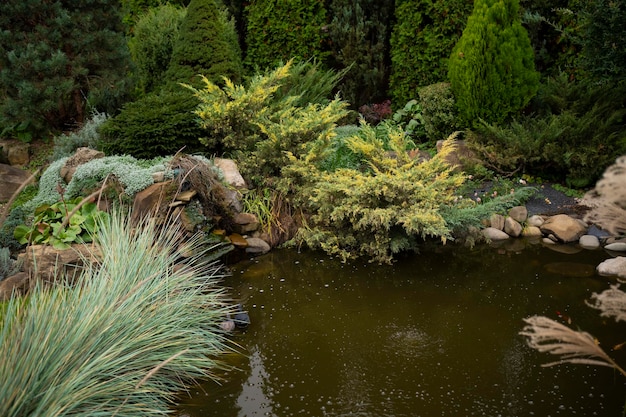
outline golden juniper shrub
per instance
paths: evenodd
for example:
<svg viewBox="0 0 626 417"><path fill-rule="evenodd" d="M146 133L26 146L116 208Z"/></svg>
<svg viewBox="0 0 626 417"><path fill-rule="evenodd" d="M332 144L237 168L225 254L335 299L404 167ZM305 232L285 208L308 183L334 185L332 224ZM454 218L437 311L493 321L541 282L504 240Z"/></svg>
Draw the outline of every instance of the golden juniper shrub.
<svg viewBox="0 0 626 417"><path fill-rule="evenodd" d="M247 87L236 85L225 78L225 87L221 88L204 78L205 88L201 90L188 86L201 101L195 113L200 117L202 126L207 129L213 139L217 138L225 150L229 152L238 159L240 171L255 182L261 182L263 178L277 175L288 162L285 151L297 156L304 154L309 143L327 135L335 128L336 122L347 115L347 104L337 97L325 104L311 103L304 106L297 105L299 96L291 95L278 97L274 95L290 75L291 61L266 74L253 77Z"/></svg>
<svg viewBox="0 0 626 417"><path fill-rule="evenodd" d="M333 172L325 172L316 167L315 162L321 158L328 143L317 142L307 155L301 158L292 157L292 162L283 172L282 189L294 193L294 203L311 213L307 227L302 228L296 237L296 243L323 250L344 260L361 256L369 257L373 262L390 263L396 253L416 248L419 241L429 237L439 238L445 242L450 236L450 231L440 211L440 207L453 204L455 190L466 180L463 174L454 172L445 161L445 156L454 146L452 140L447 141L442 152L430 160L421 163L411 158L406 151L406 139L400 128L390 131L389 145L392 151L385 151L371 126L363 123L361 132L348 139L349 145L354 152L363 155L371 168L365 172L352 169L339 169Z"/></svg>

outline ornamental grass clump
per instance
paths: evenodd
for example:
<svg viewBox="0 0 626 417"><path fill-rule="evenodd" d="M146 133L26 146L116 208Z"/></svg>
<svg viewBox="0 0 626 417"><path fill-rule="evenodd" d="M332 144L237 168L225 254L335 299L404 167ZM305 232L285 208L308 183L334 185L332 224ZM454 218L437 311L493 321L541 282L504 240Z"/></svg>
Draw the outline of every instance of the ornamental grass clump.
<svg viewBox="0 0 626 417"><path fill-rule="evenodd" d="M13 297L3 310L0 325L0 413L4 417L33 416L103 416L134 417L167 415L176 395L196 378L212 378L215 370L222 366L215 357L229 349L228 342L218 324L231 309L218 282L223 272L218 264L205 261L212 249L202 249L197 241L181 244L179 231L174 225L158 229L149 221L135 227L121 213L113 213L108 221L102 221L98 238L101 253L100 262L90 264L72 287L68 276L64 285L46 288L38 283L26 298ZM191 249L197 249L197 255L180 264L182 252Z"/></svg>

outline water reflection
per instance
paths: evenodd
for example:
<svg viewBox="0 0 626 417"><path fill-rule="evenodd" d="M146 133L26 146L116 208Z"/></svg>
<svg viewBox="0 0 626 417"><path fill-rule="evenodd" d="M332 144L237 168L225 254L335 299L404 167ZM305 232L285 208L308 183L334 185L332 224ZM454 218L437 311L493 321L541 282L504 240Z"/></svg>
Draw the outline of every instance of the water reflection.
<svg viewBox="0 0 626 417"><path fill-rule="evenodd" d="M229 282L235 295L250 311L252 325L244 332L236 335L236 342L247 348L247 356L232 357L239 370L229 372L223 385L208 382L180 405L180 415L199 416L519 416L621 415L626 394L625 382L608 368L576 367L541 368L540 364L552 359L529 349L519 335L523 317L536 314L572 321L572 325L589 331L609 346L622 342L626 326L605 320L583 303L593 293L606 289L611 280L594 275L568 273L569 263L595 265L607 256L602 251L581 252L573 256L536 247L517 254L485 248L478 250L437 250L401 260L391 267L362 263L342 264L319 254L279 251L237 266ZM626 362L623 351L614 351L611 355Z"/></svg>

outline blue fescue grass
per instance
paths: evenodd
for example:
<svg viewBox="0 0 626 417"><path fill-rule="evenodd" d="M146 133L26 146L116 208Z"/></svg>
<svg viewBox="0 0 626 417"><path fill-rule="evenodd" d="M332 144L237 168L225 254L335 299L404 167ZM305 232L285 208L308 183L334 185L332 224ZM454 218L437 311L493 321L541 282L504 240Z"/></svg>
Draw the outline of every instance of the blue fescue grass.
<svg viewBox="0 0 626 417"><path fill-rule="evenodd" d="M232 310L219 283L223 273L219 264L203 262L206 254L198 241L181 242L179 230L172 226L161 228L147 222L134 228L124 216L118 213L102 224L98 239L101 261L90 265L74 285L65 284L49 288L37 284L27 298L12 298L6 306L0 324L0 413L3 417L44 416L149 416L168 415L176 395L195 379L213 377L213 372L222 366L215 358L230 349L229 342L219 328L219 322ZM190 249L196 250L196 256L180 264L181 253Z"/></svg>

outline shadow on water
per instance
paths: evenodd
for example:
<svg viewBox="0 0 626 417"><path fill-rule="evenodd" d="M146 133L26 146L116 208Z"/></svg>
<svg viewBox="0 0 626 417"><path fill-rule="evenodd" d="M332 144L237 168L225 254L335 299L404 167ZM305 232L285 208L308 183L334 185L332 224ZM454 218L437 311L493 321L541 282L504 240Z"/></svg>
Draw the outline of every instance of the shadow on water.
<svg viewBox="0 0 626 417"><path fill-rule="evenodd" d="M626 398L626 380L609 368L567 365L548 368L539 366L556 358L530 350L518 333L523 326L522 318L539 313L592 333L618 362L626 363L626 355L621 351L611 351L611 347L625 341L626 325L601 318L597 311L584 305L592 293L606 290L613 279L598 276L593 268L609 255L601 251L586 251L568 255L534 245L517 254L486 247L471 249L446 247L402 259L390 267L357 262L344 264L319 254L282 250L236 265L227 285L250 312L252 325L234 338L245 350L245 355L234 355L231 359L238 370L228 372L222 385L207 381L182 397L178 416L369 416L621 416Z"/></svg>

